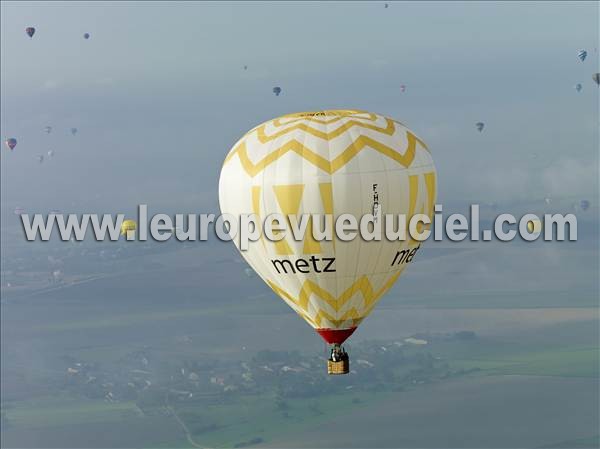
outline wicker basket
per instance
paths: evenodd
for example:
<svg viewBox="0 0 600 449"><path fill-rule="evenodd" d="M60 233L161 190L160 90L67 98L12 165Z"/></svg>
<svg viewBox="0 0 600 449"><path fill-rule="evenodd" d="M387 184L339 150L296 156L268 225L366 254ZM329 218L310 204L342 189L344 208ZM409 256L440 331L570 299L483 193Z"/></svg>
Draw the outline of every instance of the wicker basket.
<svg viewBox="0 0 600 449"><path fill-rule="evenodd" d="M331 375L349 374L349 359L344 359L346 360L336 361L328 360L327 363L328 374Z"/></svg>

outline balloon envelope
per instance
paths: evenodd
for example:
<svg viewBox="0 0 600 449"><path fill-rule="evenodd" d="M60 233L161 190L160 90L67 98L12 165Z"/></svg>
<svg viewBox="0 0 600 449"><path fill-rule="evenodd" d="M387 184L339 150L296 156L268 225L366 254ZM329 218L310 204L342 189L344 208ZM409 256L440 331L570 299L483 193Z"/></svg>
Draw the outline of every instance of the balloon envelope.
<svg viewBox="0 0 600 449"><path fill-rule="evenodd" d="M578 51L578 57L582 62L585 61L585 60L587 56L587 51L583 49L582 49Z"/></svg>
<svg viewBox="0 0 600 449"><path fill-rule="evenodd" d="M590 204L589 200L581 200L580 202L580 206L583 211L585 211L589 209Z"/></svg>
<svg viewBox="0 0 600 449"><path fill-rule="evenodd" d="M137 227L137 225L135 221L131 219L127 219L122 222L120 230L122 235L127 237L128 232L131 231L135 231Z"/></svg>
<svg viewBox="0 0 600 449"><path fill-rule="evenodd" d="M541 233L542 227L542 222L538 219L533 219L535 220L528 221L527 224L527 229L530 234L535 234L539 235Z"/></svg>
<svg viewBox="0 0 600 449"><path fill-rule="evenodd" d="M5 144L11 151L15 148L17 144L17 140L14 138L9 138L5 140Z"/></svg>
<svg viewBox="0 0 600 449"><path fill-rule="evenodd" d="M580 92L582 89L582 85L579 83L574 86L574 87L577 92Z"/></svg>
<svg viewBox="0 0 600 449"><path fill-rule="evenodd" d="M76 135L78 131L77 128L71 128L70 131L72 135Z"/></svg>
<svg viewBox="0 0 600 449"><path fill-rule="evenodd" d="M476 122L476 127L479 132L480 132L484 129L485 125L483 122L478 122L477 124Z"/></svg>
<svg viewBox="0 0 600 449"><path fill-rule="evenodd" d="M87 39L86 40L90 38L90 34L88 33L84 33L83 37L85 38L83 39Z"/></svg>
<svg viewBox="0 0 600 449"><path fill-rule="evenodd" d="M259 221L274 213L295 217L300 223L302 214L318 214L332 217L333 221L342 214L350 214L358 220L365 214L406 214L408 218L421 213L432 217L436 194L436 172L431 155L424 142L398 121L377 114L356 110L327 110L286 115L257 126L239 140L226 157L219 180L219 200L222 213L238 218L243 214L256 214ZM386 239L366 241L359 236L348 242L333 235L332 241L317 241L311 232L313 218L309 219L303 239L296 240L289 234L279 241L272 241L263 236L240 254L274 292L295 311L329 343L342 343L371 312L379 300L393 285L416 254L422 243L413 240L393 241ZM240 239L234 239L234 243L240 250Z"/></svg>
<svg viewBox="0 0 600 449"><path fill-rule="evenodd" d="M34 27L27 27L25 30L27 35L31 38L32 38L36 31Z"/></svg>
<svg viewBox="0 0 600 449"><path fill-rule="evenodd" d="M273 93L277 96L279 96L282 90L281 88L276 86L276 87L273 88Z"/></svg>
<svg viewBox="0 0 600 449"><path fill-rule="evenodd" d="M597 73L593 74L592 78L597 85L600 85L600 73Z"/></svg>

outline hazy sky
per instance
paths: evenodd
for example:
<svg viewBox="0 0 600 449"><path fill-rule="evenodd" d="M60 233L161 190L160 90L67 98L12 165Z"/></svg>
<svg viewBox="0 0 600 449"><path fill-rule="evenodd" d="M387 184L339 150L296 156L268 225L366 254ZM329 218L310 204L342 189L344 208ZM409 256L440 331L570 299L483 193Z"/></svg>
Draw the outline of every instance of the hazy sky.
<svg viewBox="0 0 600 449"><path fill-rule="evenodd" d="M592 215L598 211L598 89L591 76L598 71L599 9L597 2L418 3L370 2L251 3L133 2L2 2L2 111L1 135L20 140L14 152L1 148L2 211L6 212L18 205L32 212L51 209L132 212L138 203L148 203L151 208L195 212L216 211L218 174L225 155L241 135L260 122L285 113L326 108L359 108L385 114L403 121L430 145L439 172L439 200L448 204L470 201L537 204L548 195L561 207L584 197L592 200ZM35 156L53 149L56 157L39 165ZM474 125L478 120L487 123L484 133L477 133ZM576 56L581 47L589 52L584 64ZM26 26L37 27L33 40L25 35ZM275 84L284 88L280 98L270 92ZM581 94L573 90L576 82L584 85ZM68 131L70 126L80 130L74 138ZM55 127L49 136L43 132L46 125Z"/></svg>

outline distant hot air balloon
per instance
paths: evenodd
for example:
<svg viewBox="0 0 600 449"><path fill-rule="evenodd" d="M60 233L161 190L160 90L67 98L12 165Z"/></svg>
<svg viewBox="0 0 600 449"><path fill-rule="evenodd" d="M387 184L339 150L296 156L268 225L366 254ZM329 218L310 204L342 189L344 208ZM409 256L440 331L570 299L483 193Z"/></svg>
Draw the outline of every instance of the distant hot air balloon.
<svg viewBox="0 0 600 449"><path fill-rule="evenodd" d="M578 57L582 62L585 61L585 60L587 56L587 51L583 49L582 49L578 51Z"/></svg>
<svg viewBox="0 0 600 449"><path fill-rule="evenodd" d="M137 225L135 221L131 219L127 219L122 222L121 227L121 235L125 236L127 238L130 232L131 231L135 231L137 227Z"/></svg>
<svg viewBox="0 0 600 449"><path fill-rule="evenodd" d="M39 163L43 163L44 159L44 156L40 154L41 155L37 155L36 157Z"/></svg>
<svg viewBox="0 0 600 449"><path fill-rule="evenodd" d="M590 201L588 200L581 200L579 206L580 204L580 208L584 211L586 211L588 210L590 205Z"/></svg>
<svg viewBox="0 0 600 449"><path fill-rule="evenodd" d="M44 130L47 134L50 134L52 130L52 127L50 126L46 126L45 125Z"/></svg>
<svg viewBox="0 0 600 449"><path fill-rule="evenodd" d="M385 3L384 7L387 9L389 7L388 3Z"/></svg>
<svg viewBox="0 0 600 449"><path fill-rule="evenodd" d="M19 216L25 213L25 210L21 207L16 207L13 212L14 214Z"/></svg>
<svg viewBox="0 0 600 449"><path fill-rule="evenodd" d="M246 66L245 64L243 68L245 69L243 70L245 70L249 69L248 68L247 64Z"/></svg>
<svg viewBox="0 0 600 449"><path fill-rule="evenodd" d="M54 270L52 273L52 277L53 281L57 282L61 282L63 278L63 272L60 270Z"/></svg>
<svg viewBox="0 0 600 449"><path fill-rule="evenodd" d="M535 219L527 222L527 231L531 234L538 235L541 233L542 227L542 223L539 219Z"/></svg>
<svg viewBox="0 0 600 449"><path fill-rule="evenodd" d="M277 87L273 87L273 93L277 96L279 96L282 90L281 87L275 86Z"/></svg>
<svg viewBox="0 0 600 449"><path fill-rule="evenodd" d="M83 39L87 39L86 40L90 38L90 34L86 32L87 33L84 33L83 37L85 38Z"/></svg>
<svg viewBox="0 0 600 449"><path fill-rule="evenodd" d="M25 30L27 35L31 38L32 38L36 31L34 27L27 27Z"/></svg>
<svg viewBox="0 0 600 449"><path fill-rule="evenodd" d="M343 214L350 214L359 220L366 214L379 218L381 214L406 215L409 222L414 214L424 214L432 218L436 196L436 173L431 154L422 140L396 120L376 114L357 110L325 110L291 114L269 121L252 129L236 143L225 159L219 179L219 200L221 212L238 220L242 214L256 214L260 222L272 214L294 215L299 222L303 214L318 214L332 217L334 221ZM328 368L329 374L343 374L349 372L349 362L341 346L371 312L378 301L393 285L413 259L423 243L414 240L390 241L384 237L379 240L364 240L359 236L351 240L341 239L333 233L333 241L316 241L312 232L313 225L309 224L303 240L297 241L289 232L278 241L271 241L265 236L256 242L249 242L247 251L240 251L241 255L277 295L304 319L325 341L333 346ZM233 241L239 249L239 238Z"/></svg>
<svg viewBox="0 0 600 449"><path fill-rule="evenodd" d="M600 73L594 73L592 77L593 81L598 85L600 85Z"/></svg>
<svg viewBox="0 0 600 449"><path fill-rule="evenodd" d="M53 150L49 150L47 153L48 157L51 158L53 157L54 153L54 151Z"/></svg>
<svg viewBox="0 0 600 449"><path fill-rule="evenodd" d="M577 92L580 92L582 89L582 84L578 83L574 86L574 87Z"/></svg>
<svg viewBox="0 0 600 449"><path fill-rule="evenodd" d="M477 122L475 126L476 126L477 130L481 133L485 126L486 125L482 122Z"/></svg>
<svg viewBox="0 0 600 449"><path fill-rule="evenodd" d="M76 135L78 131L76 127L75 129L74 127L70 129L71 134L74 136Z"/></svg>
<svg viewBox="0 0 600 449"><path fill-rule="evenodd" d="M9 138L5 140L5 144L11 151L16 147L17 143L17 139L13 138Z"/></svg>
<svg viewBox="0 0 600 449"><path fill-rule="evenodd" d="M401 85L400 86L401 93L402 92L404 93L406 90L406 85L403 84Z"/></svg>

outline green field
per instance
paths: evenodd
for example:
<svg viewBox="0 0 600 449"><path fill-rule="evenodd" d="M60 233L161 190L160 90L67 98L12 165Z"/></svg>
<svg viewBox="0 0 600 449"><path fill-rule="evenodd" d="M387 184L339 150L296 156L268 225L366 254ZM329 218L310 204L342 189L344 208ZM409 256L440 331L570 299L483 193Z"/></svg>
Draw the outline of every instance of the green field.
<svg viewBox="0 0 600 449"><path fill-rule="evenodd" d="M277 399L274 395L255 396L239 396L233 403L214 405L195 405L172 407L170 411L174 411L186 427L180 427L182 437L181 441L157 445L163 447L181 446L187 428L194 443L210 446L229 447L258 438L265 441L319 422L325 418L330 418L376 402L387 397L384 393L355 392L345 395L332 395L316 398L286 400L284 405L278 404ZM160 421L172 424L178 420L163 407L145 410L147 416L132 402L113 403L66 397L55 397L10 403L3 411L8 418L9 432L36 431L51 432L53 428L69 428L74 429L92 424L121 425L138 422L161 416Z"/></svg>
<svg viewBox="0 0 600 449"><path fill-rule="evenodd" d="M557 449L568 448L573 449L586 448L584 449L592 448L596 448L600 447L600 435L595 435L595 436L573 440L566 441L551 445L545 446L541 449Z"/></svg>
<svg viewBox="0 0 600 449"><path fill-rule="evenodd" d="M84 423L121 421L130 417L140 416L141 412L136 406L134 402L114 402L87 400L82 398L62 397L52 397L11 403L8 408L2 409L8 417L11 427L25 427L29 428L59 426L63 426Z"/></svg>
<svg viewBox="0 0 600 449"><path fill-rule="evenodd" d="M598 308L598 298L596 290L582 291L565 290L561 291L550 291L538 290L529 292L525 291L512 291L508 290L496 291L471 290L463 292L458 296L454 293L442 292L436 295L423 296L413 299L401 296L394 298L393 292L387 302L393 302L402 308L424 308L433 309L437 308L460 309L486 309L490 308L497 309L545 308L562 307L576 308L583 307Z"/></svg>
<svg viewBox="0 0 600 449"><path fill-rule="evenodd" d="M245 396L240 398L233 404L202 407L185 407L177 410L178 415L184 422L195 440L208 446L229 447L258 438L265 442L270 441L275 437L284 435L289 432L301 431L304 427L309 426L361 407L375 403L387 397L384 393L373 393L357 392L344 395L333 395L316 398L302 398L285 401L285 407L278 406L276 396Z"/></svg>
<svg viewBox="0 0 600 449"><path fill-rule="evenodd" d="M133 402L110 402L63 396L41 398L4 404L3 411L8 418L11 431L42 430L46 432L65 427L74 428L101 423L123 425L159 421L179 430L180 438L166 442L156 439L152 444L161 447L204 445L211 447L231 447L242 444L262 444L284 438L286 434L296 434L304 429L388 399L390 392L354 391L350 389L347 394L322 396L314 398L279 398L274 392L257 395L238 394L223 402L212 403L203 401L173 404L169 407L159 407L142 410ZM473 341L434 342L424 347L406 348L410 352L428 352L447 361L453 370L469 370L470 377L510 375L599 378L598 346L555 346L534 344L530 341L505 341L477 339ZM569 447L587 447L588 440L581 440L581 446L569 443ZM418 385L409 389L426 389L426 385Z"/></svg>
<svg viewBox="0 0 600 449"><path fill-rule="evenodd" d="M600 347L574 347L572 348L562 348L554 350L532 350L528 352L515 354L490 354L489 357L481 358L460 359L452 361L452 367L467 369L479 368L487 374L553 376L570 377L585 377L600 378L599 357Z"/></svg>

